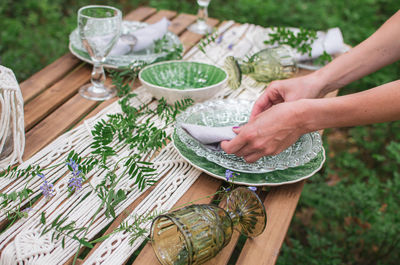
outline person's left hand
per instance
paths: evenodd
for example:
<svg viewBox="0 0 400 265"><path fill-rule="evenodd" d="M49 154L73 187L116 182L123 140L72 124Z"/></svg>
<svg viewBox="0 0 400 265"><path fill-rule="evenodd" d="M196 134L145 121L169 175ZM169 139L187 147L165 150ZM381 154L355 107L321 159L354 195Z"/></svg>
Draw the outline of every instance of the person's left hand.
<svg viewBox="0 0 400 265"><path fill-rule="evenodd" d="M260 114L254 119L242 127L234 129L234 132L238 134L235 138L230 141L223 141L221 144L222 149L229 154L234 154L245 159L246 162L253 163L263 156L270 155L275 155L281 152L297 141L302 134L306 133L302 119L302 113L301 108L302 104L302 100L297 101L281 103L273 106Z"/></svg>

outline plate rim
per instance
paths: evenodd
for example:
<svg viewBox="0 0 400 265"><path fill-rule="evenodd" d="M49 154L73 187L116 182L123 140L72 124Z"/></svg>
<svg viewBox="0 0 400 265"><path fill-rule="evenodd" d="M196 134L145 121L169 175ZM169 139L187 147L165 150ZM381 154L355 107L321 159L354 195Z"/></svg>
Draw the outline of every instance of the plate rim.
<svg viewBox="0 0 400 265"><path fill-rule="evenodd" d="M235 171L240 172L251 174L256 173L261 174L275 171L276 170L284 170L290 168L294 168L306 164L316 157L321 149L316 152L314 150L315 147L322 148L323 146L321 134L317 130L303 135L308 135L314 140L319 142L318 146L313 144L309 153L305 156L307 157L306 162L303 161L301 165L289 165L279 167L269 168L265 168L261 170L256 171L252 171L240 169L230 169ZM185 123L184 117L189 116L187 112L191 110L197 106L199 109L199 104L202 112L206 108L211 107L208 105L215 103L219 104L222 102L229 105L229 102L234 103L245 102L250 105L254 104L254 100L243 99L228 99L228 101L225 99L212 99L199 103L195 105L191 106L183 112L179 114L176 120L175 125L175 129L187 135L195 141L199 142L189 134L177 126L178 123ZM197 149L193 150L197 156L202 157L224 168L226 168L222 162L218 161L213 161L209 159L205 156L200 154L200 150ZM180 140L187 145L188 143L181 138L179 133L177 134ZM205 147L199 147L206 152L210 152ZM308 154L316 154L310 158ZM213 153L210 154L215 157Z"/></svg>
<svg viewBox="0 0 400 265"><path fill-rule="evenodd" d="M239 185L254 186L258 187L267 186L278 186L296 183L309 178L317 173L323 166L326 160L326 156L324 147L322 146L321 145L322 159L320 165L309 174L298 179L294 180L276 183L251 183L239 181L232 181L232 183ZM189 159L185 156L182 153L176 145L175 143L175 139L176 138L172 137L172 142L175 149L184 160L197 169L211 176L224 181L226 182L226 178L213 173L195 164ZM226 169L226 168L216 164L219 167ZM174 131L173 136L175 136L175 132ZM303 165L301 166L303 166L307 164L307 163ZM253 174L251 173L246 173L249 174ZM214 162L208 161L212 163ZM194 155L198 156L197 154ZM177 134L176 137L178 137ZM283 169L286 170L288 169Z"/></svg>
<svg viewBox="0 0 400 265"><path fill-rule="evenodd" d="M79 59L87 63L92 64L93 64L92 60L82 56L77 52L74 50L79 50L79 49L73 46L71 42L71 37L72 33L78 29L74 28L69 35L68 43L68 47L71 53ZM104 62L103 67L116 70L121 69L126 69L129 65L119 66L105 63ZM139 21L123 20L122 22L132 23L136 23L150 25L149 23ZM174 35L179 42L180 45L183 45L178 35L173 32L169 30L167 30L166 34L168 33ZM86 52L87 54L86 50L81 52ZM160 57L158 55L158 57L156 59ZM164 55L165 54L161 55L164 56Z"/></svg>

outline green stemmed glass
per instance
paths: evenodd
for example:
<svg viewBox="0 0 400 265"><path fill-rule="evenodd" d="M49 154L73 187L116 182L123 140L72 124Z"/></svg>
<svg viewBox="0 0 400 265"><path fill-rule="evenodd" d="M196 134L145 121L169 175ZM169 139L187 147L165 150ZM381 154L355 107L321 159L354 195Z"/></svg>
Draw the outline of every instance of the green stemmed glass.
<svg viewBox="0 0 400 265"><path fill-rule="evenodd" d="M273 80L289 78L295 74L298 70L296 63L289 49L283 45L278 47L264 49L254 54L246 60L236 58L232 56L226 57L224 65L225 70L227 71L229 76L228 80L228 84L231 88L235 89L239 87L242 79L242 75L247 75L258 82L267 83Z"/></svg>
<svg viewBox="0 0 400 265"><path fill-rule="evenodd" d="M153 221L151 229L151 242L156 255L161 264L166 265L187 265L202 264L214 257L229 243L234 228L238 230L243 234L250 237L255 237L261 234L265 230L267 217L263 204L257 195L252 191L244 187L239 187L231 192L228 198L226 210L213 205L191 205L167 214L156 217Z"/></svg>

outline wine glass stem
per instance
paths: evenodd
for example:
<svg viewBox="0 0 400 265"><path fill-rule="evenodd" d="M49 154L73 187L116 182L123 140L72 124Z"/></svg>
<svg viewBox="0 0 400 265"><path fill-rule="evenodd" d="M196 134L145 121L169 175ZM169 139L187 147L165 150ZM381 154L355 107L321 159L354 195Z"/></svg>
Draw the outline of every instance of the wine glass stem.
<svg viewBox="0 0 400 265"><path fill-rule="evenodd" d="M242 216L241 212L237 211L236 212L232 211L227 211L232 221L233 227L235 227L238 223L239 225L240 219L241 215Z"/></svg>
<svg viewBox="0 0 400 265"><path fill-rule="evenodd" d="M208 5L198 5L200 6L199 9L197 18L197 22L206 28L207 27L206 23L208 18Z"/></svg>
<svg viewBox="0 0 400 265"><path fill-rule="evenodd" d="M91 74L91 83L92 83L94 87L103 89L102 88L104 87L104 83L106 79L105 73L102 64L98 62L94 62L93 66L93 70Z"/></svg>

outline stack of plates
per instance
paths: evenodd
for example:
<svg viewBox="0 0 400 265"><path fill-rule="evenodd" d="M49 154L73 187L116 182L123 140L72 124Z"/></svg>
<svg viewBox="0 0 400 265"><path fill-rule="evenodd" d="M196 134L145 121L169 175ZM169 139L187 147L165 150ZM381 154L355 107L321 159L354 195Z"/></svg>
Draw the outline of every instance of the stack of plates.
<svg viewBox="0 0 400 265"><path fill-rule="evenodd" d="M239 174L233 181L238 184L257 186L271 186L292 183L308 178L317 172L322 166L325 160L325 154L322 144L321 138L319 132L314 132L304 135L294 144L276 156L266 156L251 164L247 163L241 158L234 155L227 154L223 151L213 151L205 147L180 127L182 123L194 124L214 127L227 126L236 126L247 121L251 111L253 102L245 100L235 99L227 100L214 100L195 105L189 108L177 117L176 128L173 137L175 147L182 156L186 160L195 167L219 179L225 179L226 168Z"/></svg>
<svg viewBox="0 0 400 265"><path fill-rule="evenodd" d="M158 61L162 61L166 58L168 58L169 53L173 52L181 43L178 36L169 31L165 35L165 41L163 45L162 51L156 51L152 45L140 51L132 52L122 55L111 55L107 56L103 65L104 67L112 69L121 69L129 67L131 63L140 62L148 64ZM78 29L76 29L69 35L69 48L72 54L84 61L92 64L93 63L87 51L83 46L79 36ZM134 33L138 29L146 27L149 24L135 21L122 21L122 34L129 34Z"/></svg>

